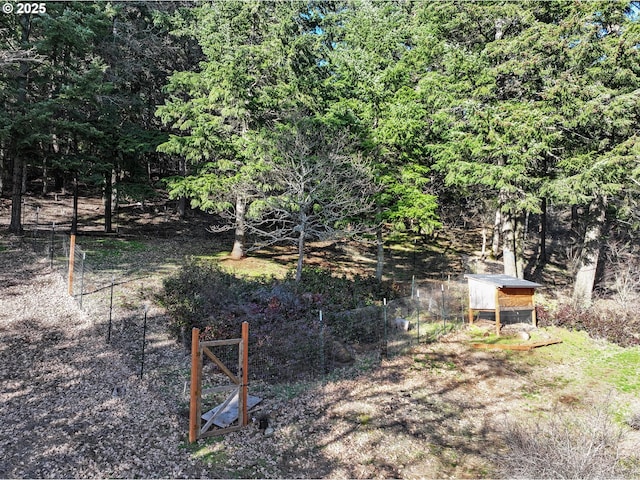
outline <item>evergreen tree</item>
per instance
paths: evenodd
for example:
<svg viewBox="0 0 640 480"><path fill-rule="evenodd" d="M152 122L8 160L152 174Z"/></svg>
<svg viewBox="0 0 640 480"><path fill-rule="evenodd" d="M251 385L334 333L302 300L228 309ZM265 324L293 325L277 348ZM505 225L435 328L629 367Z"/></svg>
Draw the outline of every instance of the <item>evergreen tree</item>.
<svg viewBox="0 0 640 480"><path fill-rule="evenodd" d="M329 122L349 130L358 141L363 152L374 160L374 170L382 188L377 197L377 233L378 259L376 273L378 279L382 279L384 259L384 227L396 230L412 230L419 233L429 233L438 226L436 197L429 191L430 160L424 157L430 111L421 104L423 99L417 83L419 76L413 68L411 53L423 25L413 24L414 8L402 2L349 2L325 21L333 47L327 51L327 61L332 73L325 84L331 86L331 100L327 104L324 116Z"/></svg>
<svg viewBox="0 0 640 480"><path fill-rule="evenodd" d="M437 35L456 41L449 47L442 49L442 68L432 75L431 83L443 84L448 102L438 115L442 137L433 144L433 150L448 185L466 190L481 186L480 191L496 199L500 232L503 237L503 260L505 274L524 276L524 221L526 212L541 213L544 200L540 193L549 176L549 161L560 146L560 136L554 129L554 112L548 100L544 97L545 79L553 68L557 53L548 49L548 42L557 42L553 27L566 12L550 3L517 5L510 2L448 4L436 4L427 13L439 27Z"/></svg>
<svg viewBox="0 0 640 480"><path fill-rule="evenodd" d="M195 166L196 174L187 177L170 179L168 184L171 196L190 196L192 206L207 210L233 213L235 238L231 258L240 258L246 253L246 212L252 201L260 197L268 186L260 180L262 162L258 155L261 132L290 112L308 107L313 88L303 74L318 67L310 53L315 41L311 35L304 36L307 20L302 14L308 13L304 4L295 2L230 1L203 3L191 11L192 18L186 28L192 30L205 56L198 71L179 72L172 75L166 88L170 98L157 112L164 123L171 126L176 133L160 146L160 151L185 158Z"/></svg>
<svg viewBox="0 0 640 480"><path fill-rule="evenodd" d="M569 19L562 25L566 56L566 67L549 88L548 95L558 113L557 129L562 133L564 150L562 158L557 165L558 177L550 186L551 193L558 200L573 206L585 206L585 220L579 244L581 248L573 295L577 304L585 306L590 303L605 232L609 222L624 218L626 211L624 204L634 193L634 178L640 153L638 124L640 108L640 75L638 47L640 40L640 28L626 2L600 2L577 5L575 19Z"/></svg>

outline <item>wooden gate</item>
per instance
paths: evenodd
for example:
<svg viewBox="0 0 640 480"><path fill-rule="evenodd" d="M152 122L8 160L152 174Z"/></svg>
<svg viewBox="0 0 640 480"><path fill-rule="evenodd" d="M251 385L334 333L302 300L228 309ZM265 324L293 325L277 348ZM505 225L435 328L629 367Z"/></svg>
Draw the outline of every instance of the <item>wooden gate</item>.
<svg viewBox="0 0 640 480"><path fill-rule="evenodd" d="M199 338L200 332L196 327L192 331L192 357L191 380L189 442L193 443L200 438L217 435L238 430L247 425L248 421L248 409L247 405L248 391L248 322L242 322L242 337L237 339L206 341L201 342ZM203 355L207 355L230 380L230 385L219 386L202 390ZM216 347L238 344L238 373L237 377L211 350ZM202 426L202 394L229 392L229 396L223 403L210 412ZM223 428L213 428L223 412L229 412L229 406L237 403L237 424Z"/></svg>

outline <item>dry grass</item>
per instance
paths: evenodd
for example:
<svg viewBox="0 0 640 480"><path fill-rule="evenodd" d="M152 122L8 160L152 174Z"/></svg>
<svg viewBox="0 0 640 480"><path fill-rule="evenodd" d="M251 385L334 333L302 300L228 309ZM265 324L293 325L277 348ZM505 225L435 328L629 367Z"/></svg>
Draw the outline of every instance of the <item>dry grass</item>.
<svg viewBox="0 0 640 480"><path fill-rule="evenodd" d="M620 448L624 439L624 430L614 423L605 405L582 412L572 411L554 414L549 418L545 418L526 421L511 421L507 423L504 435L507 451L498 458L499 470L502 477L527 479L532 478L548 479L567 478L592 479L633 477L627 469Z"/></svg>

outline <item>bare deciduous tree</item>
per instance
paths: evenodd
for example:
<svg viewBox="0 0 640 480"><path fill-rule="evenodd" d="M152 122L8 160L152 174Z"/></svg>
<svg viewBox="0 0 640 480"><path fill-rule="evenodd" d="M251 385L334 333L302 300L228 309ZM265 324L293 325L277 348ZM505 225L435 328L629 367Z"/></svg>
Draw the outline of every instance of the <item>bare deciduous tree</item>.
<svg viewBox="0 0 640 480"><path fill-rule="evenodd" d="M374 211L373 195L378 189L369 164L361 155L351 153L347 136L331 134L327 129L315 125L298 122L293 129L281 132L276 136L271 153L267 155L269 175L276 190L267 198L253 203L248 214L247 230L260 238L256 246L264 246L281 242L290 242L297 245L298 253L296 280L301 279L306 241L312 239L323 240L355 235L371 229L362 216Z"/></svg>

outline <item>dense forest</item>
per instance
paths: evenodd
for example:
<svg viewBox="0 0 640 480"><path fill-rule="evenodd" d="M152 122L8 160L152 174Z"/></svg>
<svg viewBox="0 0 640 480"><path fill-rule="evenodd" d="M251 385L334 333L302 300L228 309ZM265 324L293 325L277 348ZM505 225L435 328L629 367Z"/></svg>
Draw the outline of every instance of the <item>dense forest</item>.
<svg viewBox="0 0 640 480"><path fill-rule="evenodd" d="M442 226L443 215L472 216L485 226L486 254L502 259L507 274L523 277L526 263L545 264L549 205L565 210L572 223L565 236L576 248L574 299L583 304L590 302L599 261L609 235L618 239L620 258L633 253L640 219L637 208L640 192L640 6L638 2L506 1L221 1L50 2L29 13L3 13L0 17L0 195L11 197L10 231L21 233L21 197L27 193L78 192L78 186L104 198L104 230L112 231L111 215L119 201L149 199L166 191L182 213L189 207L216 213L220 221L212 231L234 230L233 257L240 258L252 249L286 241L298 247L300 276L306 240L366 234L378 243L378 279L383 275L385 238L399 230L428 235ZM525 230L535 217L539 236L533 254L525 250Z"/></svg>

